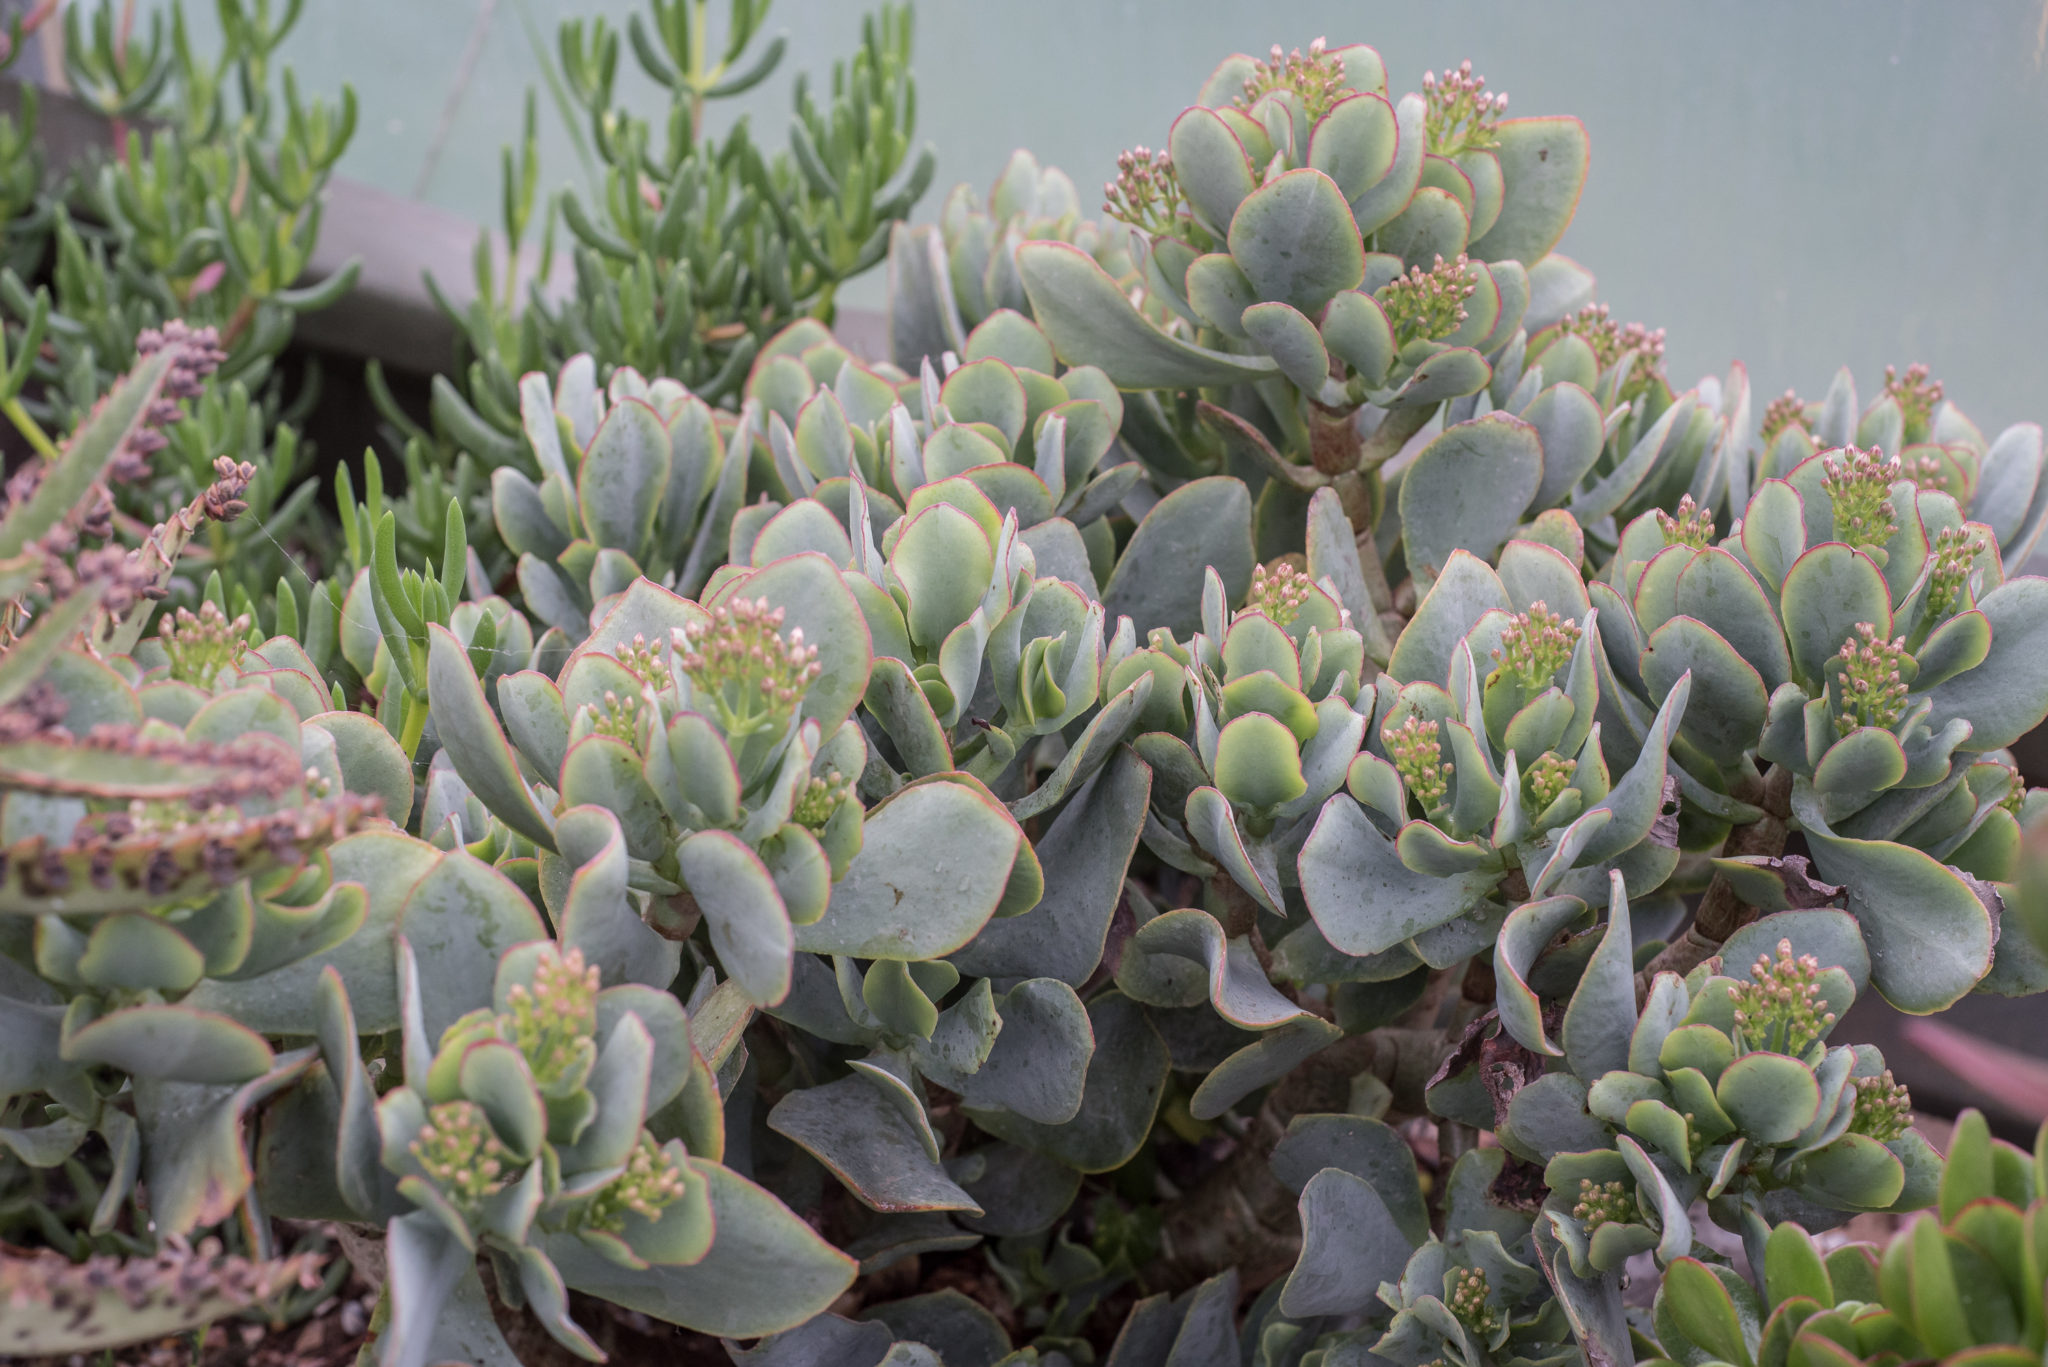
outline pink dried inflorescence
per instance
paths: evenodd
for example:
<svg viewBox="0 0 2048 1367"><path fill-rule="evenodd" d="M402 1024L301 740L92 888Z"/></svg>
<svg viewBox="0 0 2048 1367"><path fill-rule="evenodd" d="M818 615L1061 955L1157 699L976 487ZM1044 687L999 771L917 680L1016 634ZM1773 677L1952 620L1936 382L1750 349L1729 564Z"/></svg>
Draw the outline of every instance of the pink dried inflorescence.
<svg viewBox="0 0 2048 1367"><path fill-rule="evenodd" d="M150 554L162 538L166 525L160 524L142 549L132 550L111 542L113 502L109 485L139 482L150 475L150 458L167 443L162 428L183 418L180 401L197 395L224 357L212 328L192 329L175 320L138 335L137 352L144 358L170 348L174 357L158 394L122 440L103 473L48 531L27 549L42 557L38 581L51 600L61 600L91 585L99 588L101 610L117 618L141 600L162 598L162 553ZM246 509L242 496L257 472L254 465L222 456L215 461L216 480L194 503L200 515L228 520ZM5 487L9 510L32 498L53 463L41 460L20 469ZM103 412L112 394L96 403L93 415ZM87 548L85 540L109 543Z"/></svg>

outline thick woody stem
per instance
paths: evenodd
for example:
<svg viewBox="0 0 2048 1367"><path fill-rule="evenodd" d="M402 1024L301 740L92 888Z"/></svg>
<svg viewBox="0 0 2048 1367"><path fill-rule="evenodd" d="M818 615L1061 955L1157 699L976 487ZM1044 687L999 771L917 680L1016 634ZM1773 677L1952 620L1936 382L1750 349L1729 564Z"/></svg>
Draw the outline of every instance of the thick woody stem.
<svg viewBox="0 0 2048 1367"><path fill-rule="evenodd" d="M1658 972L1673 972L1683 975L1718 952L1723 944L1736 930L1758 918L1758 909L1743 901L1723 874L1714 875L1690 926L1679 938L1666 946L1637 976L1637 999L1645 999ZM1792 774L1786 769L1776 766L1760 784L1753 783L1734 795L1764 809L1764 818L1734 831L1723 852L1726 856L1782 856L1787 840Z"/></svg>

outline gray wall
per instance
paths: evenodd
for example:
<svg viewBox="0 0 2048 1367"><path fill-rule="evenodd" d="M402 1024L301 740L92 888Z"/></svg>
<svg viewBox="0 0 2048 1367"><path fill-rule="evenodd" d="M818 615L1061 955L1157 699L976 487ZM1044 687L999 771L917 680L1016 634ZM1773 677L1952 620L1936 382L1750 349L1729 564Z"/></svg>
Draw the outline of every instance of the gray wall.
<svg viewBox="0 0 2048 1367"><path fill-rule="evenodd" d="M1013 147L1026 144L1091 188L1128 144L1157 142L1219 56L1317 37L1378 45L1402 89L1415 88L1423 68L1470 57L1518 113L1576 112L1592 130L1593 172L1565 250L1595 270L1617 315L1669 328L1671 373L1683 381L1743 357L1762 392L1819 392L1838 363L1851 363L1867 395L1887 363L1927 362L1982 425L2048 417L2048 0L1412 0L1400 5L1349 0L925 0L917 17L921 132L940 146L939 190L961 179L984 185ZM398 193L411 193L481 3L495 12L425 199L479 218L496 216L498 147L515 129L520 98L536 67L528 24L552 47L554 22L570 13L630 14L638 0L312 0L288 53L315 90L353 81L364 101L363 127L345 170ZM791 67L823 73L855 41L862 7L851 0L780 0L769 25L791 32ZM567 143L545 107L548 185L581 177ZM787 93L773 86L745 102L763 134L782 125ZM880 301L876 280L845 296L853 305ZM193 4L197 29L212 8Z"/></svg>

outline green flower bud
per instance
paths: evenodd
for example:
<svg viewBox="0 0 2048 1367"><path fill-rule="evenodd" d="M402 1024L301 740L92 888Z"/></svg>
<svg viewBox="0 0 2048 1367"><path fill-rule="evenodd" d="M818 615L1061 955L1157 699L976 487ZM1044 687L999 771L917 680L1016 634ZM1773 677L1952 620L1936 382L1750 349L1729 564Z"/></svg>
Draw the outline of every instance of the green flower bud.
<svg viewBox="0 0 2048 1367"><path fill-rule="evenodd" d="M1615 397L1618 403L1645 395L1662 377L1666 342L1664 329L1650 329L1639 323L1622 324L1612 318L1606 304L1590 304L1556 324L1560 335L1577 336L1588 345L1601 372L1608 371L1632 353L1635 359L1627 379Z"/></svg>
<svg viewBox="0 0 2048 1367"><path fill-rule="evenodd" d="M1273 47L1267 60L1256 63L1235 103L1237 108L1248 111L1261 97L1277 91L1290 91L1299 98L1311 123L1321 118L1333 104L1350 93L1343 61L1325 51L1325 40L1319 37L1310 44L1306 56L1299 48L1286 55L1277 44Z"/></svg>
<svg viewBox="0 0 2048 1367"><path fill-rule="evenodd" d="M648 1220L659 1220L662 1210L680 1199L685 1190L685 1180L675 1161L651 1135L643 1131L623 1173L599 1191L582 1215L581 1228L616 1234L624 1230L629 1215L636 1214Z"/></svg>
<svg viewBox="0 0 2048 1367"><path fill-rule="evenodd" d="M511 1156L492 1131L481 1106L467 1100L454 1100L431 1107L426 1121L408 1148L426 1175L459 1209L471 1210L506 1184L502 1175Z"/></svg>
<svg viewBox="0 0 2048 1367"><path fill-rule="evenodd" d="M1837 657L1841 661L1835 726L1842 736L1862 727L1890 728L1905 712L1908 690L1901 667L1907 658L1903 637L1886 642L1871 623L1858 623L1861 645L1854 638L1844 643Z"/></svg>
<svg viewBox="0 0 2048 1367"><path fill-rule="evenodd" d="M1269 573L1264 565L1254 566L1252 582L1242 611L1262 613L1278 626L1285 627L1292 625L1304 604L1316 590L1313 582L1290 563L1282 561Z"/></svg>
<svg viewBox="0 0 2048 1367"><path fill-rule="evenodd" d="M1886 459L1880 449L1863 450L1847 446L1839 458L1829 457L1823 460L1823 486L1833 505L1836 538L1856 547L1882 547L1897 530L1896 513L1890 498L1891 484L1902 474L1897 462Z"/></svg>
<svg viewBox="0 0 2048 1367"><path fill-rule="evenodd" d="M1901 375L1894 366L1886 365L1884 391L1897 402L1904 421L1904 428L1909 441L1923 433L1944 396L1944 385L1939 381L1931 380L1928 366L1916 362Z"/></svg>
<svg viewBox="0 0 2048 1367"><path fill-rule="evenodd" d="M1974 562L1982 547L1981 536L1972 529L1943 528L1938 534L1931 555L1933 565L1926 593L1926 616L1928 621L1937 621L1947 616L1960 602Z"/></svg>
<svg viewBox="0 0 2048 1367"><path fill-rule="evenodd" d="M1452 763L1442 758L1438 722L1412 716L1399 727L1383 727L1382 737L1396 770L1402 778L1407 792L1419 802L1425 812L1440 808L1447 794L1449 779L1453 771Z"/></svg>
<svg viewBox="0 0 2048 1367"><path fill-rule="evenodd" d="M506 992L509 1010L500 1017L500 1034L522 1052L543 1095L557 1095L565 1087L580 1086L595 1057L593 1037L597 1022L596 998L600 984L600 971L594 964L586 968L581 950L573 947L558 955L543 954L536 964L531 986L516 983Z"/></svg>
<svg viewBox="0 0 2048 1367"><path fill-rule="evenodd" d="M1547 610L1545 603L1536 601L1528 613L1514 614L1491 656L1497 666L1486 680L1489 686L1504 677L1518 682L1525 693L1534 694L1549 686L1553 677L1570 659L1580 633L1577 624Z"/></svg>
<svg viewBox="0 0 2048 1367"><path fill-rule="evenodd" d="M644 635L636 634L631 642L619 642L610 652L623 666L643 682L652 686L659 692L667 690L673 684L672 674L662 653L647 644Z"/></svg>
<svg viewBox="0 0 2048 1367"><path fill-rule="evenodd" d="M1418 265L1381 288L1376 297L1394 333L1397 349L1417 340L1436 340L1453 334L1466 318L1465 301L1477 287L1468 269L1468 258L1462 254L1449 263L1439 254L1432 269L1426 272Z"/></svg>
<svg viewBox="0 0 2048 1367"><path fill-rule="evenodd" d="M1857 1092L1849 1131L1883 1142L1899 1138L1911 1127L1911 1099L1907 1087L1895 1081L1891 1071L1887 1069L1877 1076L1852 1079Z"/></svg>
<svg viewBox="0 0 2048 1367"><path fill-rule="evenodd" d="M1425 125L1429 150L1452 159L1466 152L1490 149L1499 145L1495 125L1509 103L1506 93L1485 91L1485 77L1473 75L1472 64L1468 59L1455 68L1446 68L1441 75L1426 70L1423 77L1424 93L1427 104Z"/></svg>
<svg viewBox="0 0 2048 1367"><path fill-rule="evenodd" d="M675 630L673 641L681 667L694 686L698 703L708 703L730 741L738 742L759 732L778 737L787 727L808 688L821 671L817 648L804 644L802 628L793 628L786 641L780 632L786 611L770 607L766 599L752 601L736 598L713 609L710 620Z"/></svg>
<svg viewBox="0 0 2048 1367"><path fill-rule="evenodd" d="M1570 785L1577 769L1577 761L1563 757L1554 752L1546 752L1531 765L1525 777L1534 810L1539 814L1547 809Z"/></svg>
<svg viewBox="0 0 2048 1367"><path fill-rule="evenodd" d="M1682 497L1675 515L1659 509L1656 513L1657 522L1663 534L1665 545L1685 545L1701 550L1711 545L1716 530L1714 516L1711 510L1697 507L1688 493Z"/></svg>
<svg viewBox="0 0 2048 1367"><path fill-rule="evenodd" d="M821 834L841 804L852 795L852 783L837 771L824 776L814 776L798 796L792 809L791 820L807 828L814 834Z"/></svg>
<svg viewBox="0 0 2048 1367"><path fill-rule="evenodd" d="M1825 1008L1826 1000L1819 987L1821 967L1813 954L1794 957L1789 939L1779 940L1776 959L1762 954L1751 968L1751 981L1730 988L1735 1024L1750 1047L1797 1057L1828 1034L1837 1017Z"/></svg>
<svg viewBox="0 0 2048 1367"><path fill-rule="evenodd" d="M1486 1273L1479 1268L1455 1268L1447 1274L1446 1303L1454 1315L1477 1337L1485 1340L1501 1328L1501 1312L1488 1304L1490 1290Z"/></svg>
<svg viewBox="0 0 2048 1367"><path fill-rule="evenodd" d="M1787 429L1796 427L1803 431L1810 430L1803 402L1793 390L1789 389L1782 395L1767 405L1762 421L1759 440L1767 450L1779 435Z"/></svg>
<svg viewBox="0 0 2048 1367"><path fill-rule="evenodd" d="M209 600L202 602L197 613L181 607L159 621L158 638L168 658L170 678L210 691L237 668L248 646L247 637L252 621L246 613L229 621L218 605Z"/></svg>
<svg viewBox="0 0 2048 1367"><path fill-rule="evenodd" d="M1580 1222L1589 1236L1602 1226L1608 1224L1641 1223L1642 1215L1633 1195L1621 1180L1611 1180L1600 1183L1582 1177L1579 1183L1578 1198L1571 1211L1572 1217Z"/></svg>

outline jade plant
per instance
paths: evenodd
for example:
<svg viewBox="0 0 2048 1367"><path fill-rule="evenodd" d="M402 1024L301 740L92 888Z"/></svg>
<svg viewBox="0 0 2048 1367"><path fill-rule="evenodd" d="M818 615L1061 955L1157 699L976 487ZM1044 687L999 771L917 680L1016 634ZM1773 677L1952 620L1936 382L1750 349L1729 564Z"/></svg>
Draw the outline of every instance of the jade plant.
<svg viewBox="0 0 2048 1367"><path fill-rule="evenodd" d="M1901 1231L1882 1247L1856 1242L1827 1250L1795 1221L1771 1229L1746 1279L1717 1263L1685 1258L1672 1265L1657 1296L1639 1360L1827 1364L1912 1360L2032 1362L2043 1342L2041 1200L2048 1134L2038 1137L2032 1154L1992 1137L1982 1114L1971 1109L1959 1117L1948 1163L1940 1176L1937 1213Z"/></svg>
<svg viewBox="0 0 2048 1367"><path fill-rule="evenodd" d="M278 1221L339 1222L380 1287L366 1361L515 1363L515 1320L594 1360L623 1312L721 1337L737 1363L1509 1364L1894 1361L2039 1352L2038 1167L1966 1117L1946 1159L1849 1009L1873 992L1908 1012L2048 987L2038 853L2045 801L2020 783L2014 746L2048 715L2031 553L2048 507L2038 427L1983 437L1923 368L1760 405L1742 367L1675 391L1658 331L1612 318L1586 269L1554 254L1587 167L1575 120L1520 117L1467 65L1395 99L1376 51L1324 45L1224 61L1157 150L1132 149L1092 219L1067 178L1019 153L986 198L958 190L934 227L904 228L863 177L898 156L896 124L801 123L792 171L697 130L764 9L736 4L733 54L710 61L697 2L677 0L625 32L674 100L667 162L644 126L599 118L611 217L562 208L581 248L577 304L480 305L466 392L444 385L436 416L470 461L411 430L399 483L374 456L340 471L322 577L258 594L220 564L208 532L258 508L215 372L235 347L182 323L145 334L133 375L13 477L1 526L1 1002L24 1042L0 1073L0 1236L59 1252L0 1264L11 1308L70 1294L54 1256L100 1267L136 1295L56 1345L78 1352L225 1306L295 1305L317 1249L279 1257ZM697 299L699 266L624 234L708 231L663 195L737 193L766 266L801 218L825 263L801 306L731 277L737 320ZM830 284L890 245L891 354L863 357L828 328ZM111 515L114 486L219 445L207 484L138 527ZM619 34L585 27L564 54L575 99L605 111ZM842 98L908 100L892 27ZM1936 1207L1880 1258L1828 1231ZM677 346L637 333L661 271ZM179 1315L152 1296L189 1261Z"/></svg>

